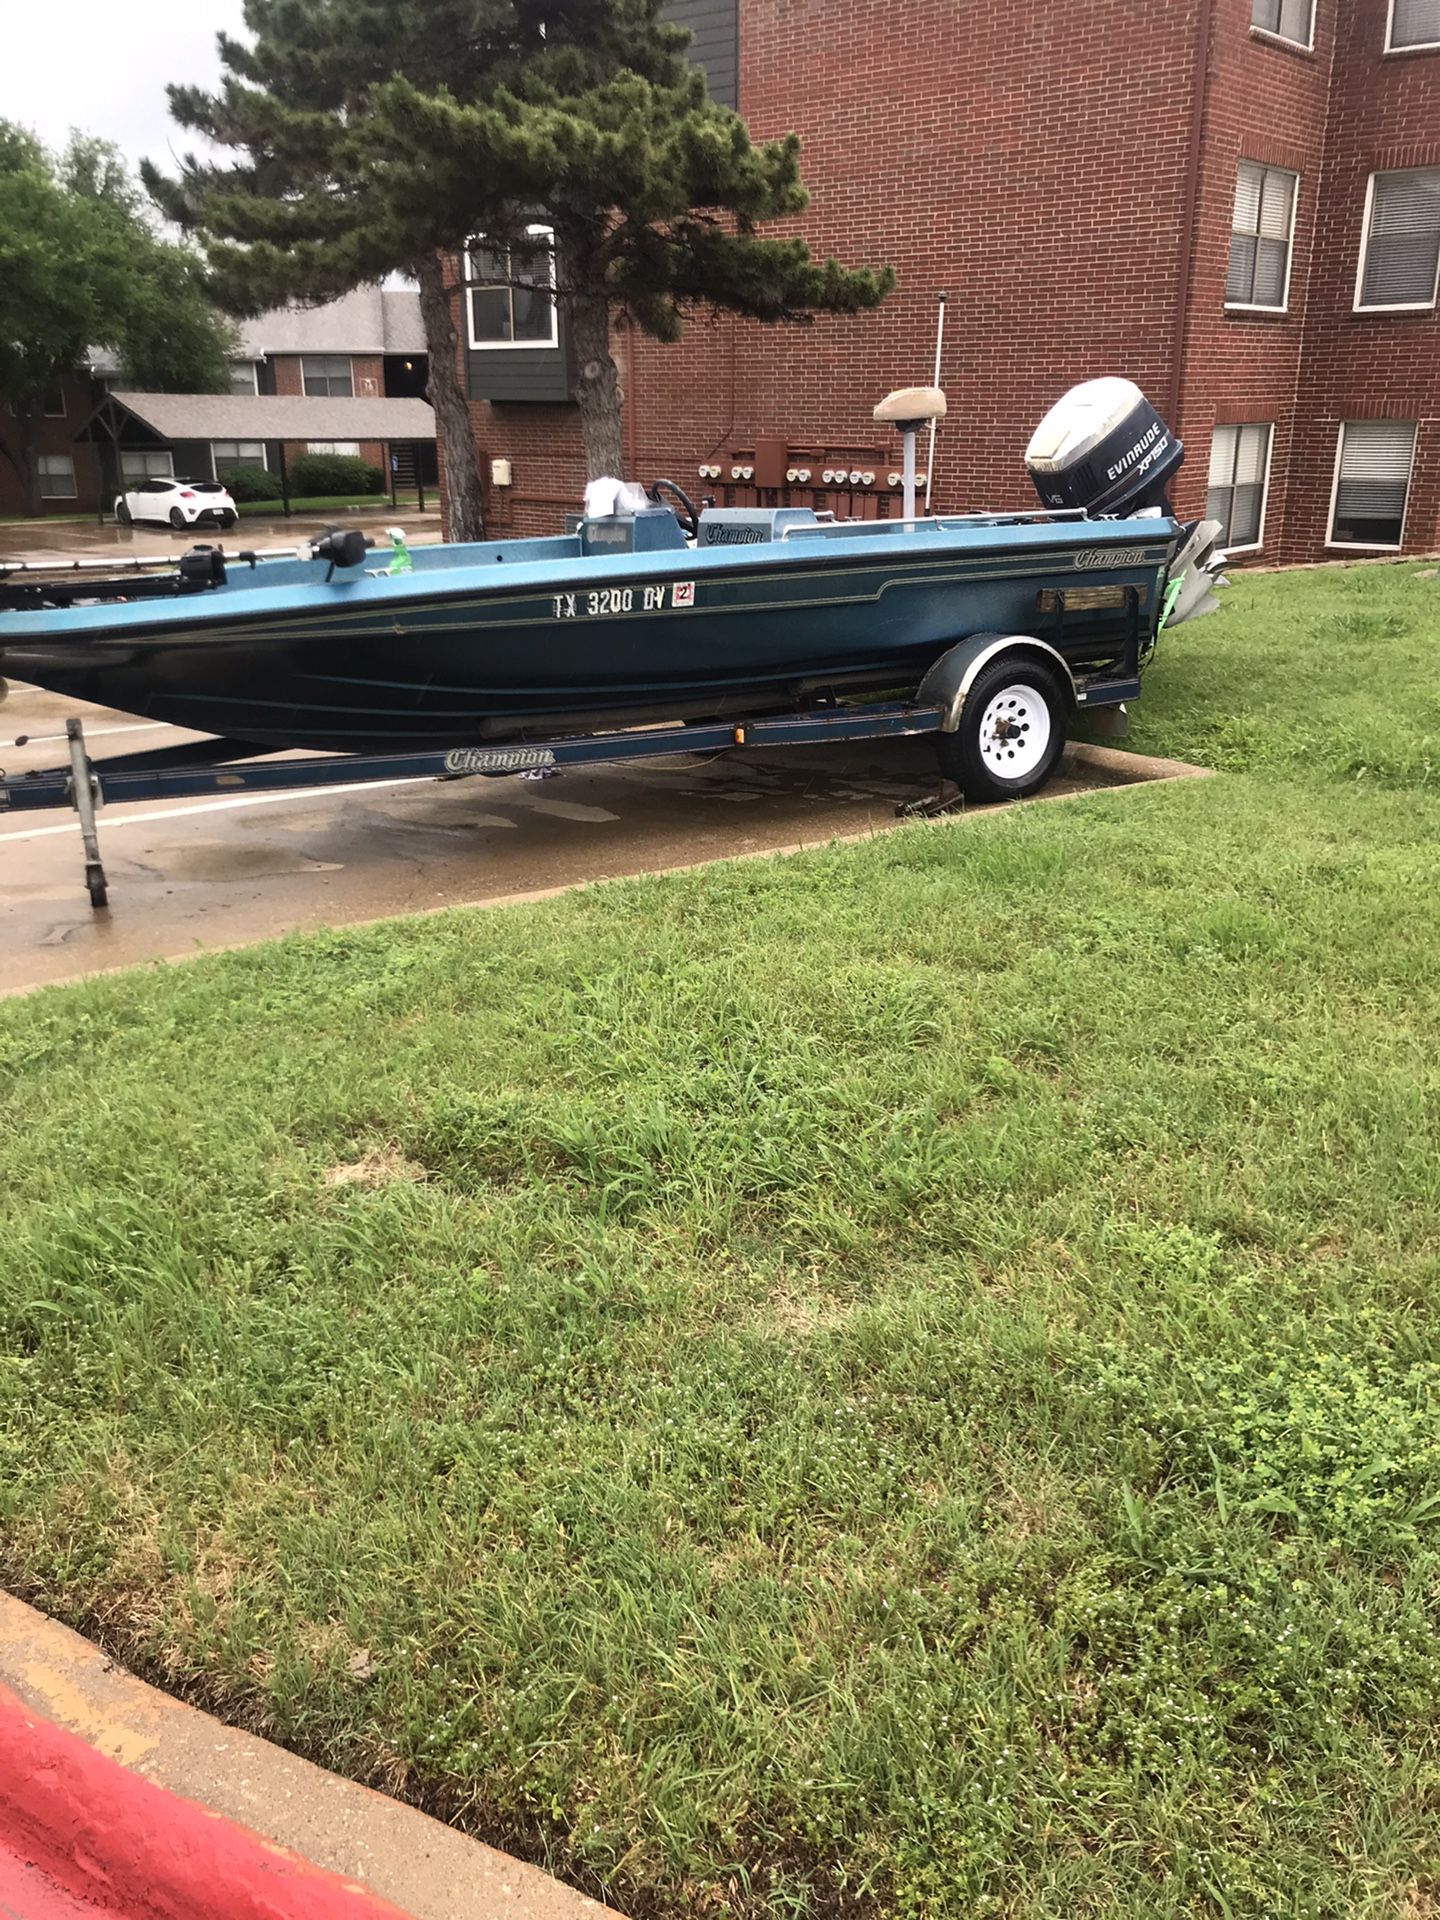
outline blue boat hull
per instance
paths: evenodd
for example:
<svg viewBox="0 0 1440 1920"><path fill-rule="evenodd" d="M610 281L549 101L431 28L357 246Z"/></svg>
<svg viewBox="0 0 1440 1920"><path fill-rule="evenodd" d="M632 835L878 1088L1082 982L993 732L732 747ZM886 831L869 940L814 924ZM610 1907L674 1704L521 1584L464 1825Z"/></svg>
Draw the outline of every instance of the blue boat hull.
<svg viewBox="0 0 1440 1920"><path fill-rule="evenodd" d="M1078 670L1118 658L1138 622L1153 631L1176 531L1170 520L971 528L832 537L728 551L696 550L582 559L570 541L494 544L477 563L466 549L422 549L430 564L400 579L337 575L323 582L300 562L283 562L205 595L115 608L0 614L0 671L77 698L188 728L267 746L362 752L453 745L647 719L684 719L778 710L826 690L913 689L943 650L977 631L1048 637Z"/></svg>

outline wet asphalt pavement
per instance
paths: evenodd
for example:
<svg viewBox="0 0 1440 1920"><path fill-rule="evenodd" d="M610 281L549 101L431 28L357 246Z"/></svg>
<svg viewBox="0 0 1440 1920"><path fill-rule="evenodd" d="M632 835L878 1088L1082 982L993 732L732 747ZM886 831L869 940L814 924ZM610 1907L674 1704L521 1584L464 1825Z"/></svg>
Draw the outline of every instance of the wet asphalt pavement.
<svg viewBox="0 0 1440 1920"><path fill-rule="evenodd" d="M545 779L410 780L272 794L226 795L106 807L99 814L111 905L97 914L85 892L80 832L72 812L0 812L0 994L142 962L172 959L285 934L468 903L498 903L601 880L860 836L892 827L898 805L933 792L937 783L933 743L918 738L776 750L738 750L716 757L617 765ZM65 763L64 717L81 712L92 758L167 746L194 736L14 684L0 710L0 768L10 775ZM26 528L27 552L157 551L154 532L72 527ZM1081 765L1067 760L1046 794L1059 795L1140 776L1138 762ZM246 523L249 541L299 539L299 521L280 528Z"/></svg>
<svg viewBox="0 0 1440 1920"><path fill-rule="evenodd" d="M602 879L829 841L891 827L897 806L935 788L932 743L918 739L763 751L572 772L542 781L520 778L373 783L357 787L108 806L98 816L111 907L94 913L85 892L79 826L70 811L0 813L0 991L12 991L123 965L239 945L289 932L468 903L493 903ZM92 757L164 746L189 736L16 685L0 712L0 767L12 774L65 762L64 715L82 710ZM1059 778L1050 792L1097 784L1092 776Z"/></svg>

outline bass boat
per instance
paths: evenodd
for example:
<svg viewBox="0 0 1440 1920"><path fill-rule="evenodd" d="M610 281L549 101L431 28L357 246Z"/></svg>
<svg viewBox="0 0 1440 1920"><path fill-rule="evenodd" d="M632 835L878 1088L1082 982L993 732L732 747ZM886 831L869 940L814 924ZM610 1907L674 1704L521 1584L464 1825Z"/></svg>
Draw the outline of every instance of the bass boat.
<svg viewBox="0 0 1440 1920"><path fill-rule="evenodd" d="M875 413L905 436L907 489L895 519L847 523L791 506L697 509L673 483L658 481L642 507L585 517L567 534L414 548L408 572L370 564L374 546L358 531L336 532L280 557L203 546L161 563L0 566L0 672L74 698L221 738L235 753L293 749L366 754L467 746L812 708L883 690L924 694L938 663L961 645L967 664L992 637L1031 647L1035 682L1059 721L1088 688L1132 686L1162 624L1204 604L1216 528L1174 518L1164 491L1183 454L1179 443L1129 382L1102 379L1069 393L1037 432L1026 459L1044 504L1039 511L919 518L914 496L915 432L945 409L943 394L924 388L892 395Z"/></svg>

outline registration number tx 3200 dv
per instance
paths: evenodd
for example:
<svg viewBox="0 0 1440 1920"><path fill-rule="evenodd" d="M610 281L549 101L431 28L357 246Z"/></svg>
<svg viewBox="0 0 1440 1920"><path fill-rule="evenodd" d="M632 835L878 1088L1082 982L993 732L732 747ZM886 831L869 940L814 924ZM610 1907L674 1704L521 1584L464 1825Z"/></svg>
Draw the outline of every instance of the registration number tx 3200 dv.
<svg viewBox="0 0 1440 1920"><path fill-rule="evenodd" d="M612 617L636 613L652 613L671 609L693 608L695 603L695 582L676 582L630 587L623 587L553 596L553 618L570 619L581 617Z"/></svg>

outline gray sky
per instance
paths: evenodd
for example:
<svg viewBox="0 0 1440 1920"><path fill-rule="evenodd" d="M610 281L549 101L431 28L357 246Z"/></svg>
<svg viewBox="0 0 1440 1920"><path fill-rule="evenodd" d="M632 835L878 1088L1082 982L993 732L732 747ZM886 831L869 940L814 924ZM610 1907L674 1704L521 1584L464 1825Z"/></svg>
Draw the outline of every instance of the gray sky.
<svg viewBox="0 0 1440 1920"><path fill-rule="evenodd" d="M50 147L63 146L72 127L115 141L132 165L145 156L165 165L172 145L177 151L195 143L170 120L164 87L171 81L214 83L221 73L214 45L217 31L241 31L241 0L0 0L0 117L26 125Z"/></svg>

